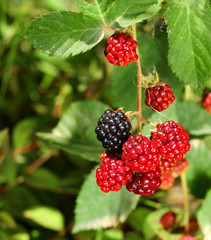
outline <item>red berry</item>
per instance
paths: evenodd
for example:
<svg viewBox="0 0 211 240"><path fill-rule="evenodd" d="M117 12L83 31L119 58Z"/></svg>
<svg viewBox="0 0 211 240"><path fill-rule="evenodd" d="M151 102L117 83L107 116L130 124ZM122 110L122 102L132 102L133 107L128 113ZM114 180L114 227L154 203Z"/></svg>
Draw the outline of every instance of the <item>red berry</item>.
<svg viewBox="0 0 211 240"><path fill-rule="evenodd" d="M179 240L198 240L196 238L190 235L184 235L180 237Z"/></svg>
<svg viewBox="0 0 211 240"><path fill-rule="evenodd" d="M210 92L206 94L205 94L202 99L202 105L204 109L207 113L211 113L211 92Z"/></svg>
<svg viewBox="0 0 211 240"><path fill-rule="evenodd" d="M173 170L176 176L178 176L187 171L188 167L189 167L189 163L188 160L184 159L182 159L177 161L176 162L174 168L174 170Z"/></svg>
<svg viewBox="0 0 211 240"><path fill-rule="evenodd" d="M176 214L174 212L170 211L166 213L161 217L160 222L164 228L168 229L169 228L173 227L174 223L175 225Z"/></svg>
<svg viewBox="0 0 211 240"><path fill-rule="evenodd" d="M108 38L107 43L108 44L106 49L104 53L109 62L115 65L122 66L126 66L130 63L132 62L136 62L138 60L138 56L136 52L136 49L138 45L137 42L132 39L132 37L122 32L114 34L112 36Z"/></svg>
<svg viewBox="0 0 211 240"><path fill-rule="evenodd" d="M137 135L131 135L128 139L123 145L123 148L122 159L125 163L125 165L129 167L132 170L136 172L147 172L159 165L159 159L160 157L158 153L158 147L156 143L150 140L146 137L139 134Z"/></svg>
<svg viewBox="0 0 211 240"><path fill-rule="evenodd" d="M198 222L196 218L192 218L191 220L190 218L189 224L190 232L196 232L200 229L199 228Z"/></svg>
<svg viewBox="0 0 211 240"><path fill-rule="evenodd" d="M172 174L173 173L165 173L161 175L161 180L162 182L160 186L160 189L165 190L169 189L174 183L174 178Z"/></svg>
<svg viewBox="0 0 211 240"><path fill-rule="evenodd" d="M173 121L167 121L159 125L156 132L152 135L152 139L157 143L159 147L159 151L162 157L166 159L170 159L177 160L182 159L185 154L190 150L189 138L189 134L185 131L180 123L176 123Z"/></svg>
<svg viewBox="0 0 211 240"><path fill-rule="evenodd" d="M170 104L171 104L174 102L175 98L173 95L173 91L170 85L166 84L160 84L150 88L147 88L145 93L146 95L145 104L151 108L152 109L160 112L168 108Z"/></svg>
<svg viewBox="0 0 211 240"><path fill-rule="evenodd" d="M123 184L124 186L131 177L132 177L132 173L128 167L124 165L124 162L118 159L118 157L110 157L106 156L104 159L102 153L100 156L102 164L101 164L99 168L97 168L96 173L97 182L98 186L100 186L102 191L106 193L110 191L119 191L122 187Z"/></svg>
<svg viewBox="0 0 211 240"><path fill-rule="evenodd" d="M161 171L159 167L155 167L157 168L153 169L146 173L141 173L143 172L138 173L134 173L133 177L130 179L126 185L127 190L136 194L149 196L155 193L156 189L160 187L161 181L160 177L161 175Z"/></svg>
<svg viewBox="0 0 211 240"><path fill-rule="evenodd" d="M162 175L164 173L172 172L174 168L176 161L171 159L169 159L161 158L160 161L160 167Z"/></svg>

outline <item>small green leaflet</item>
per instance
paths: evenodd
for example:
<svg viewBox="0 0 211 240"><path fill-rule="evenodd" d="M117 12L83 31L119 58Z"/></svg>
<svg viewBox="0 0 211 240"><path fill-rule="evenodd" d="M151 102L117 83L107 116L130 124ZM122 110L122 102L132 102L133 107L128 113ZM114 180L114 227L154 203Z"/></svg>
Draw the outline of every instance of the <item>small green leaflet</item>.
<svg viewBox="0 0 211 240"><path fill-rule="evenodd" d="M23 215L27 218L46 228L51 229L56 231L60 231L63 229L64 225L64 219L62 214L56 209L46 206L35 206L32 208L28 209L24 211Z"/></svg>
<svg viewBox="0 0 211 240"><path fill-rule="evenodd" d="M211 200L211 188L207 193L205 198L199 211L198 212L198 221L202 231L204 235L204 240L208 240L211 239L211 204L210 206Z"/></svg>
<svg viewBox="0 0 211 240"><path fill-rule="evenodd" d="M159 11L160 7L160 4L161 0L141 0L143 1L137 0L130 1L126 0L115 0L107 17L109 22L112 27L112 28L127 27L131 25L142 21L149 18Z"/></svg>
<svg viewBox="0 0 211 240"><path fill-rule="evenodd" d="M85 181L79 194L77 200L75 212L75 224L72 231L74 233L84 230L112 227L116 226L120 222L124 222L130 213L136 206L139 199L139 196L127 191L124 186L119 192L115 192L103 193L97 185L96 182L96 167L90 174Z"/></svg>
<svg viewBox="0 0 211 240"><path fill-rule="evenodd" d="M207 0L194 1L196 0L171 0L167 2L167 7L165 13L166 18L166 22L168 26L168 36L170 48L169 51L169 63L171 66L174 73L179 77L181 81L185 82L186 84L190 84L197 94L201 94L203 90L205 84L209 77L211 73L211 43L210 39L211 31L211 11Z"/></svg>
<svg viewBox="0 0 211 240"><path fill-rule="evenodd" d="M140 3L140 1L116 0L115 1L109 0L94 0L93 3L89 3L84 0L77 0L77 4L81 7L81 12L70 12L60 11L47 14L35 19L24 33L24 37L35 47L40 49L45 53L52 56L60 58L64 58L82 53L92 48L104 38L104 28L108 29L110 26L114 29L117 28L130 26L131 24L139 22L150 17L158 11L160 7L160 0L145 0Z"/></svg>

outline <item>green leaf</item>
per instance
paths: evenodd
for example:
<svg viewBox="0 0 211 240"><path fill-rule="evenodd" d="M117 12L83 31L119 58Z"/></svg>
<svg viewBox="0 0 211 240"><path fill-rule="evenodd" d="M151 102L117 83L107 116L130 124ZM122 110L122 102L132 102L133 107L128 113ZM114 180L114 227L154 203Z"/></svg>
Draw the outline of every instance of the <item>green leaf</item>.
<svg viewBox="0 0 211 240"><path fill-rule="evenodd" d="M191 192L195 197L200 198L204 198L208 189L210 188L211 184L211 152L206 146L203 141L199 140L194 140L189 143L191 143L191 147L190 151L186 154L186 158L190 161L190 165L187 174L187 179L189 188Z"/></svg>
<svg viewBox="0 0 211 240"><path fill-rule="evenodd" d="M23 215L23 211L36 205L38 205L38 200L35 193L34 194L31 192L26 188L22 186L16 186L16 187L6 192L2 195L1 196L1 201L3 201L4 202L5 210L15 217L22 220L24 219Z"/></svg>
<svg viewBox="0 0 211 240"><path fill-rule="evenodd" d="M211 200L211 188L207 193L205 198L199 211L198 212L198 220L200 227L201 231L202 230L204 237L204 238L202 239L207 240L211 239L211 217L210 219L211 213L211 204L210 206Z"/></svg>
<svg viewBox="0 0 211 240"><path fill-rule="evenodd" d="M135 208L139 198L139 196L133 194L127 191L124 186L119 192L115 192L103 193L97 185L96 182L96 169L94 169L87 178L83 185L81 190L78 196L75 211L75 224L72 231L75 233L84 230L97 229L101 227L104 228L116 226L120 222L124 222L131 211Z"/></svg>
<svg viewBox="0 0 211 240"><path fill-rule="evenodd" d="M112 75L111 89L113 104L116 108L123 107L124 107L124 111L131 111L136 109L136 107L137 101L135 96L137 95L137 88L134 83L133 80L135 78L136 74L136 66L135 64L131 64L126 67L127 68L116 67ZM125 97L120 97L120 96L124 96Z"/></svg>
<svg viewBox="0 0 211 240"><path fill-rule="evenodd" d="M176 106L177 116L179 121L183 126L186 131L189 131L190 134L195 135L206 135L211 134L211 115L205 112L201 105L197 103L193 102L183 102L176 104Z"/></svg>
<svg viewBox="0 0 211 240"><path fill-rule="evenodd" d="M1 228L5 229L6 227L6 229L9 228L14 228L16 227L16 223L14 219L9 213L4 211L0 211L0 220Z"/></svg>
<svg viewBox="0 0 211 240"><path fill-rule="evenodd" d="M64 225L64 219L62 214L56 209L50 207L44 206L35 206L34 208L28 209L23 213L25 217L30 219L31 220L44 227L49 229L57 231L61 231L63 229Z"/></svg>
<svg viewBox="0 0 211 240"><path fill-rule="evenodd" d="M123 27L127 27L135 23L137 23L149 18L159 11L160 7L160 0L144 0L140 2L139 0L127 1L129 0L115 0L107 17L108 21L113 28Z"/></svg>
<svg viewBox="0 0 211 240"><path fill-rule="evenodd" d="M0 131L0 166L3 161L7 153L9 146L9 130L6 128Z"/></svg>
<svg viewBox="0 0 211 240"><path fill-rule="evenodd" d="M107 230L103 232L103 240L115 240L113 239L118 240L124 240L123 232L121 230L117 230L111 229L109 230Z"/></svg>
<svg viewBox="0 0 211 240"><path fill-rule="evenodd" d="M0 239L3 240L10 240L8 234L4 231L0 230Z"/></svg>
<svg viewBox="0 0 211 240"><path fill-rule="evenodd" d="M42 133L38 135L44 139L49 140L53 145L62 149L68 153L73 155L82 157L84 159L92 161L99 162L99 154L103 152L103 149L100 142L96 139L95 128L99 118L103 113L103 112L110 107L100 102L91 100L89 101L82 101L73 103L70 107L65 113L60 120L57 126L53 130L51 134Z"/></svg>
<svg viewBox="0 0 211 240"><path fill-rule="evenodd" d="M0 184L2 183L6 183L13 182L16 176L17 169L16 164L14 158L9 154L11 153L7 153L5 157L5 159L1 165L0 166Z"/></svg>
<svg viewBox="0 0 211 240"><path fill-rule="evenodd" d="M30 237L25 228L19 225L17 228L13 229L12 228L9 232L9 239L12 240L30 240Z"/></svg>
<svg viewBox="0 0 211 240"><path fill-rule="evenodd" d="M91 17L101 21L106 25L106 17L107 11L110 9L111 3L114 1L110 0L95 0L91 3L89 3L85 0L76 0L77 6L78 4L81 8L83 13L84 14Z"/></svg>
<svg viewBox="0 0 211 240"><path fill-rule="evenodd" d="M12 138L13 144L15 149L25 146L31 143L35 140L35 133L39 127L41 123L39 119L37 118L26 118L17 123L13 130L12 134Z"/></svg>
<svg viewBox="0 0 211 240"><path fill-rule="evenodd" d="M157 124L158 123L167 121L172 120L176 122L178 122L178 119L176 109L176 105L174 101L174 104L170 105L169 108L163 111L161 112L163 113L158 112L154 112L149 118L148 120L153 123ZM146 123L143 127L142 133L145 137L146 136L150 137L151 133L151 129L152 131L153 127L147 124Z"/></svg>
<svg viewBox="0 0 211 240"><path fill-rule="evenodd" d="M54 174L49 170L44 168L40 168L38 169L30 175L26 177L25 182L28 185L39 189L48 190L55 189L59 187L60 187L60 179Z"/></svg>
<svg viewBox="0 0 211 240"><path fill-rule="evenodd" d="M84 52L90 49L96 45L100 41L101 41L104 35L103 29L103 25L102 21L86 16L81 13L71 12L52 12L35 19L28 28L24 34L24 37L35 47L40 49L44 52L52 56L56 57L63 58L67 57L71 55L76 55L80 53Z"/></svg>
<svg viewBox="0 0 211 240"><path fill-rule="evenodd" d="M193 0L172 0L167 2L167 6L165 14L166 18L166 22L168 26L168 36L170 48L169 51L169 62L173 70L179 78L187 84L190 84L197 94L201 94L203 90L205 84L211 72L211 43L210 39L211 31L211 13L208 1L206 0L195 1Z"/></svg>
<svg viewBox="0 0 211 240"><path fill-rule="evenodd" d="M141 207L139 208L138 208L131 213L128 218L127 222L132 228L141 232L143 231L143 225L147 216L151 211L149 208Z"/></svg>

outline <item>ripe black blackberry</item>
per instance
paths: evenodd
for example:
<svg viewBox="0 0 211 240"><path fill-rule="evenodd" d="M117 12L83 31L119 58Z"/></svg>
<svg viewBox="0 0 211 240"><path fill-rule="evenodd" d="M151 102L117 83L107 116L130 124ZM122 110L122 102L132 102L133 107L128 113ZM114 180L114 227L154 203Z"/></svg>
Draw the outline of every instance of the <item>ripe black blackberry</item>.
<svg viewBox="0 0 211 240"><path fill-rule="evenodd" d="M118 151L121 151L123 143L127 140L130 134L131 123L122 111L113 111L109 109L104 112L104 113L100 118L98 121L98 125L95 130L95 132L97 135L97 139L102 142L102 146L106 149L110 149Z"/></svg>

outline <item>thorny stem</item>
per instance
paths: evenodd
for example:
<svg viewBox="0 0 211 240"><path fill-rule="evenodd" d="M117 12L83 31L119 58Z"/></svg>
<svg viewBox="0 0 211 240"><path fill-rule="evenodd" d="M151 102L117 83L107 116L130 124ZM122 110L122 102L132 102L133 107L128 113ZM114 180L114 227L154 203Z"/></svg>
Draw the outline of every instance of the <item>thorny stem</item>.
<svg viewBox="0 0 211 240"><path fill-rule="evenodd" d="M63 230L55 235L51 238L48 240L55 240L59 239L64 236L72 229L72 225L74 224L70 223L63 229Z"/></svg>
<svg viewBox="0 0 211 240"><path fill-rule="evenodd" d="M189 233L189 204L188 193L188 189L187 184L186 177L185 173L182 173L180 177L181 178L181 182L183 191L184 201L184 209L185 217L184 215L185 227L185 232L188 233Z"/></svg>
<svg viewBox="0 0 211 240"><path fill-rule="evenodd" d="M138 120L139 120L138 123L138 129L141 134L142 124L142 111L141 107L142 93L142 74L140 61L140 57L139 57L136 63L137 69L138 82L137 91L137 104ZM136 24L133 24L132 27L133 38L136 42L137 41L136 26ZM137 49L137 55L139 56L138 46Z"/></svg>

